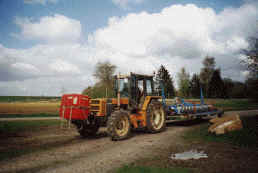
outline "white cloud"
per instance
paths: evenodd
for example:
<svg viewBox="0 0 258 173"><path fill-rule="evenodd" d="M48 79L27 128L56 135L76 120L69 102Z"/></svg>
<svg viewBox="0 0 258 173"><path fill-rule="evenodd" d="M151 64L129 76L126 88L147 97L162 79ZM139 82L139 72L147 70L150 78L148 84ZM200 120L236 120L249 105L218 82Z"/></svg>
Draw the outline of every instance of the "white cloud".
<svg viewBox="0 0 258 173"><path fill-rule="evenodd" d="M55 72L59 73L72 74L80 74L80 72L79 68L75 65L59 59L49 65L50 69L54 71Z"/></svg>
<svg viewBox="0 0 258 173"><path fill-rule="evenodd" d="M17 63L11 64L11 68L13 68L17 70L19 70L23 72L31 71L30 72L30 73L35 74L37 74L41 72L34 66L33 65L19 62L15 62Z"/></svg>
<svg viewBox="0 0 258 173"><path fill-rule="evenodd" d="M24 3L29 4L37 4L46 5L48 3L56 4L58 1L59 0L24 0Z"/></svg>
<svg viewBox="0 0 258 173"><path fill-rule="evenodd" d="M129 5L134 4L140 4L144 2L146 0L112 0L113 3L118 6L124 9L128 9L129 7Z"/></svg>
<svg viewBox="0 0 258 173"><path fill-rule="evenodd" d="M34 40L38 40L48 42L72 42L77 41L80 39L81 33L81 25L80 21L73 19L67 17L59 14L54 14L56 15L42 17L39 21L35 21L31 19L27 18L16 18L15 23L20 27L21 31L21 33L17 35L19 36L26 39Z"/></svg>
<svg viewBox="0 0 258 173"><path fill-rule="evenodd" d="M101 54L111 59L119 66L124 66L120 69L143 69L147 72L152 71L145 68L141 68L141 65L158 66L162 63L166 64L170 71L174 74L184 65L191 73L198 72L202 65L202 60L206 55L215 56L219 68L220 67L226 68L234 66L233 78L239 80L243 79L243 76L240 74L238 56L240 50L248 46L246 39L255 33L256 29L256 21L258 16L257 7L247 3L239 8L227 8L223 11L217 14L212 8L200 8L192 4L186 5L175 5L165 8L159 13L148 13L144 12L136 14L129 14L124 17L114 17L110 19L107 27L99 29L91 37L95 42L99 54L105 50L106 52ZM224 75L231 75L225 72Z"/></svg>

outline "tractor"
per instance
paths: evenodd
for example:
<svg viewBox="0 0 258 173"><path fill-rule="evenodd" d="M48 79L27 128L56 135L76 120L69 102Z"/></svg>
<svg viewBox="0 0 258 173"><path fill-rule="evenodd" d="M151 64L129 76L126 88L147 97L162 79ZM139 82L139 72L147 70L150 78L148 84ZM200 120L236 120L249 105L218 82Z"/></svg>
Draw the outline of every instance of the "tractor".
<svg viewBox="0 0 258 173"><path fill-rule="evenodd" d="M129 138L132 130L140 129L152 133L156 133L164 131L166 128L166 115L164 105L159 101L163 98L157 95L154 89L153 75L146 75L131 73L128 75L119 75L114 76L114 89L116 98L105 98L91 99L87 96L76 94L63 95L60 110L60 118L69 120L69 123L73 123L77 128L81 136L86 137L95 135L101 126L106 126L108 135L115 141Z"/></svg>

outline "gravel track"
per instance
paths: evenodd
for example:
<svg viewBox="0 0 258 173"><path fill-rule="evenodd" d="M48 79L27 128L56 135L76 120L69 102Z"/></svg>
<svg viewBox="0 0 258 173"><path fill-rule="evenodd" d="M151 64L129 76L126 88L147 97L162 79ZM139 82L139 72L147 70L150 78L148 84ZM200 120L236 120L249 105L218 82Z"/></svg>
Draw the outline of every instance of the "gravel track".
<svg viewBox="0 0 258 173"><path fill-rule="evenodd" d="M135 132L131 138L127 140L114 142L109 139L106 134L105 128L101 129L96 138L88 139L84 139L79 136L76 131L72 129L63 131L59 130L50 131L39 135L24 139L23 143L40 143L40 147L49 146L45 149L18 157L13 159L0 162L0 173L19 172L38 172L45 173L43 172L68 173L96 173L100 172L102 173L114 168L141 158L158 155L159 151L169 147L171 144L176 145L180 145L179 136L182 132L190 128L191 127L169 126L165 132L155 134L151 134L140 132Z"/></svg>

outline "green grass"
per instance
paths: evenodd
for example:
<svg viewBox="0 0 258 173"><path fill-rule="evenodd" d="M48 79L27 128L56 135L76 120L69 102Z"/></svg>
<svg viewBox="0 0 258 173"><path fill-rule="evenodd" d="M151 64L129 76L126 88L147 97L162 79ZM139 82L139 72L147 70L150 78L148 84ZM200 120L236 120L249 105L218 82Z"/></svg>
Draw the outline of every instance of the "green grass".
<svg viewBox="0 0 258 173"><path fill-rule="evenodd" d="M56 120L38 120L36 121L0 121L0 135L1 133L4 134L15 133L34 130L40 130L40 127L52 126L59 125L60 121Z"/></svg>
<svg viewBox="0 0 258 173"><path fill-rule="evenodd" d="M250 101L251 100L245 99L228 99L222 100L224 99L219 99L215 105L214 103L214 106L222 109L226 111L239 110L245 110L254 109L258 109L258 103Z"/></svg>
<svg viewBox="0 0 258 173"><path fill-rule="evenodd" d="M57 117L60 115L56 114L49 114L43 113L40 113L36 114L0 114L0 121L2 117L3 118L30 118L45 117Z"/></svg>
<svg viewBox="0 0 258 173"><path fill-rule="evenodd" d="M190 169L184 168L164 168L152 167L136 166L129 166L127 165L123 167L116 170L115 173L189 173L190 171Z"/></svg>
<svg viewBox="0 0 258 173"><path fill-rule="evenodd" d="M16 101L23 102L28 102L43 101L54 101L62 99L60 97L44 96L0 96L0 102L18 102Z"/></svg>
<svg viewBox="0 0 258 173"><path fill-rule="evenodd" d="M242 118L242 120L244 128L240 130L236 131L234 131L221 135L217 135L209 133L208 130L209 125L208 124L204 124L197 128L187 132L182 136L187 140L191 141L195 140L211 142L219 142L230 143L230 144L242 147L257 147L257 129L256 124L257 120L253 117L244 117L246 118Z"/></svg>

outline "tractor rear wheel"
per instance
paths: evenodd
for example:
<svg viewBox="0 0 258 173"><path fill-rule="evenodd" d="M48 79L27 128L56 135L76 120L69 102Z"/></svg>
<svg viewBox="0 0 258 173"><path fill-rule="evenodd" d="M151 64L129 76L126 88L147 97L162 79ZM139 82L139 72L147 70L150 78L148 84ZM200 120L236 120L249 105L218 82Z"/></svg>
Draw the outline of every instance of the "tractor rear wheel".
<svg viewBox="0 0 258 173"><path fill-rule="evenodd" d="M93 123L82 123L80 127L79 128L77 125L78 131L82 137L90 137L95 136L99 128L100 127L98 123L94 122L95 123L91 122Z"/></svg>
<svg viewBox="0 0 258 173"><path fill-rule="evenodd" d="M147 113L146 121L147 125L147 131L151 133L157 133L165 130L166 128L166 119L165 112L162 105L159 101L154 100L153 99L149 105L148 104Z"/></svg>
<svg viewBox="0 0 258 173"><path fill-rule="evenodd" d="M108 134L111 138L111 140L116 140L114 141L120 140L127 139L129 136L130 138L131 126L129 115L126 111L123 111L119 110L121 111L116 111L112 113L108 120L107 125L107 130Z"/></svg>

